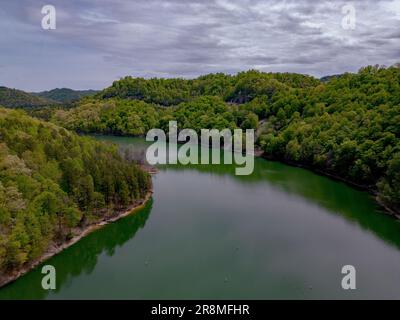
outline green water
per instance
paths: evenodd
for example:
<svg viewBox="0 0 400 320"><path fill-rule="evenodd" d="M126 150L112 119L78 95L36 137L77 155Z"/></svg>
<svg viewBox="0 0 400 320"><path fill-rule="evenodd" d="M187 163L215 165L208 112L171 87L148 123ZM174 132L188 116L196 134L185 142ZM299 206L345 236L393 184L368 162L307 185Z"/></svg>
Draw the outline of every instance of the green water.
<svg viewBox="0 0 400 320"><path fill-rule="evenodd" d="M139 212L94 232L70 248L46 262L57 267L57 291L44 291L41 287L42 274L39 267L10 285L0 289L0 298L73 299L89 298L112 299L269 299L288 298L292 299L329 298L400 298L400 223L380 213L369 195L352 189L344 184L314 174L308 171L256 158L254 173L250 176L234 176L234 167L222 165L185 167L176 165L162 167L154 178L154 194L151 202ZM357 290L347 292L341 288L341 267L348 264L354 265L357 271ZM138 150L144 147L144 140L131 138L99 137L119 144L125 149Z"/></svg>

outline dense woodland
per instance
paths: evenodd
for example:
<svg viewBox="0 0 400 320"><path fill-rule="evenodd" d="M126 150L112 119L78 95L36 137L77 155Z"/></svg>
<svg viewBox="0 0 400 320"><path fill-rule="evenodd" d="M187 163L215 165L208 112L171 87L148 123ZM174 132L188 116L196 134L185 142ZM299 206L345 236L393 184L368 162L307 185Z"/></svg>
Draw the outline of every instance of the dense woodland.
<svg viewBox="0 0 400 320"><path fill-rule="evenodd" d="M56 125L31 118L21 111L0 108L0 273L15 269L40 256L52 245L61 243L73 236L75 228L80 228L114 214L123 209L138 199L142 199L151 187L151 178L135 164L122 159L114 145L102 143L89 138L79 136Z"/></svg>
<svg viewBox="0 0 400 320"><path fill-rule="evenodd" d="M4 87L0 87L0 106L11 108L42 108L46 106L53 106L58 104L56 101L50 100L43 97L36 96L20 90Z"/></svg>
<svg viewBox="0 0 400 320"><path fill-rule="evenodd" d="M20 90L4 87L0 87L0 106L11 108L21 108L37 112L43 109L49 108L53 108L57 106L70 107L72 103L84 97L91 96L98 92L94 90L74 90L66 88L58 88L48 91L30 93Z"/></svg>
<svg viewBox="0 0 400 320"><path fill-rule="evenodd" d="M88 96L94 95L97 91L93 90L74 90L67 88L57 88L49 91L37 92L31 94L48 100L55 101L61 103L69 103L78 100L83 97Z"/></svg>
<svg viewBox="0 0 400 320"><path fill-rule="evenodd" d="M177 79L148 79L127 77L115 82L112 86L100 92L94 97L84 98L70 110L45 111L43 116L66 128L82 132L95 132L134 135L144 135L148 129L156 127L166 129L169 120L177 120L179 128L193 128L198 130L202 128L253 128L257 130L257 144L269 157L303 165L334 175L377 192L381 201L396 211L400 209L400 69L398 65L392 67L368 66L353 74L348 73L319 80L309 76L283 73L262 73L254 70L233 75L213 74L191 80Z"/></svg>

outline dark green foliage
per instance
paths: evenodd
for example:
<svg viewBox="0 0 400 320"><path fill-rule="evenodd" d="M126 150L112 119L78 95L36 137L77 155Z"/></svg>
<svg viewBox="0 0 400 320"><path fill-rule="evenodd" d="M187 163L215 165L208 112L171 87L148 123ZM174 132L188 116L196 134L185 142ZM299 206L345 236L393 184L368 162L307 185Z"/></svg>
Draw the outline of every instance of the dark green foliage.
<svg viewBox="0 0 400 320"><path fill-rule="evenodd" d="M400 151L400 69L397 65L389 68L370 65L356 73L330 77L323 82L309 76L281 73L276 74L259 72L253 70L235 75L212 74L192 80L174 79L134 79L129 77L116 82L112 86L98 94L97 99L81 102L79 106L68 111L57 112L52 119L58 123L77 131L143 135L149 129L155 127L166 129L170 120L177 120L179 128L192 128L198 131L202 128L228 128L257 129L257 144L269 157L302 164L328 173L379 192L380 197L388 206L400 208L396 156Z"/></svg>
<svg viewBox="0 0 400 320"><path fill-rule="evenodd" d="M325 76L321 78L320 79L321 82L325 83L330 81L330 80L338 78L342 76L341 74L336 74L338 75L331 75Z"/></svg>
<svg viewBox="0 0 400 320"><path fill-rule="evenodd" d="M388 68L370 67L362 68L357 74L344 74L299 95L297 106L288 112L287 108L296 104L290 103L280 107L277 115L269 118L270 126L259 140L266 153L274 157L302 163L314 168L325 171L360 185L368 186L372 189L377 189L380 193L380 198L388 205L398 209L400 208L398 167L398 156L400 148L400 69L395 67ZM287 99L293 99L291 94Z"/></svg>
<svg viewBox="0 0 400 320"><path fill-rule="evenodd" d="M4 87L0 87L0 106L11 108L36 108L53 105L57 104L57 102L52 100L47 99L30 94L20 90L12 89Z"/></svg>
<svg viewBox="0 0 400 320"><path fill-rule="evenodd" d="M20 111L0 109L0 270L5 271L18 267L41 255L54 242L62 242L71 236L73 228L83 226L89 222L99 220L117 210L122 209L135 200L143 198L151 186L151 181L148 175L135 165L124 160L119 155L115 146L98 142L90 138L81 137L55 125L32 119Z"/></svg>
<svg viewBox="0 0 400 320"><path fill-rule="evenodd" d="M62 103L69 103L80 99L84 97L93 95L97 93L97 91L93 90L74 90L67 88L57 88L52 90L34 93L31 94L42 98L43 98Z"/></svg>

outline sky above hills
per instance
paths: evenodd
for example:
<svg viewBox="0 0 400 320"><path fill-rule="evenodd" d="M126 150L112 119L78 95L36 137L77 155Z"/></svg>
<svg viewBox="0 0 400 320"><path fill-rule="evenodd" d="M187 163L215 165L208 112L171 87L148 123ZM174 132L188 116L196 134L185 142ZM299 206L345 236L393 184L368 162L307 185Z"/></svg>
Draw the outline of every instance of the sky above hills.
<svg viewBox="0 0 400 320"><path fill-rule="evenodd" d="M253 68L265 71L307 73L318 77L330 74L357 71L360 67L370 64L391 65L400 61L400 0L390 1L363 0L349 1L336 0L332 1L218 0L101 0L92 1L84 0L64 1L60 0L38 1L20 0L3 2L0 7L0 85L31 91L47 90L57 87L70 87L76 89L100 89L110 85L115 80L127 75L149 77L191 77L214 72L234 73ZM56 30L44 30L40 24L44 16L41 12L42 6L52 4L56 9ZM355 29L343 28L342 21L350 12L342 7L350 3L354 6L355 12Z"/></svg>

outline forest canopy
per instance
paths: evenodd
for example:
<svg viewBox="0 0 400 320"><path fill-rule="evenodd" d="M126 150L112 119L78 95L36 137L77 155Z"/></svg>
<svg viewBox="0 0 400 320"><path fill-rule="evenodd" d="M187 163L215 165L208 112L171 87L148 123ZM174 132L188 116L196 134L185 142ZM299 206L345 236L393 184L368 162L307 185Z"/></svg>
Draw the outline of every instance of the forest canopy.
<svg viewBox="0 0 400 320"><path fill-rule="evenodd" d="M58 102L47 98L34 95L20 90L7 88L7 87L0 86L0 106L11 108L41 108L47 106L54 106L58 104Z"/></svg>
<svg viewBox="0 0 400 320"><path fill-rule="evenodd" d="M62 243L74 236L73 229L98 221L120 209L125 208L135 200L144 198L151 186L150 176L134 164L121 158L115 146L96 141L91 138L79 136L53 124L34 119L19 111L0 108L0 271L12 270L39 257L54 244Z"/></svg>
<svg viewBox="0 0 400 320"><path fill-rule="evenodd" d="M92 98L82 100L74 109L54 111L50 117L56 123L70 129L85 132L96 132L133 135L144 135L151 127L165 128L169 120L177 120L179 129L192 128L198 130L202 128L240 128L245 129L252 128L257 130L257 144L267 157L304 165L333 175L377 192L384 203L399 212L400 206L400 141L400 69L398 65L390 67L370 66L360 69L358 73L348 73L319 80L306 75L283 73L264 73L252 70L234 75L212 74L189 80L181 79L148 79L127 77L115 82Z"/></svg>

